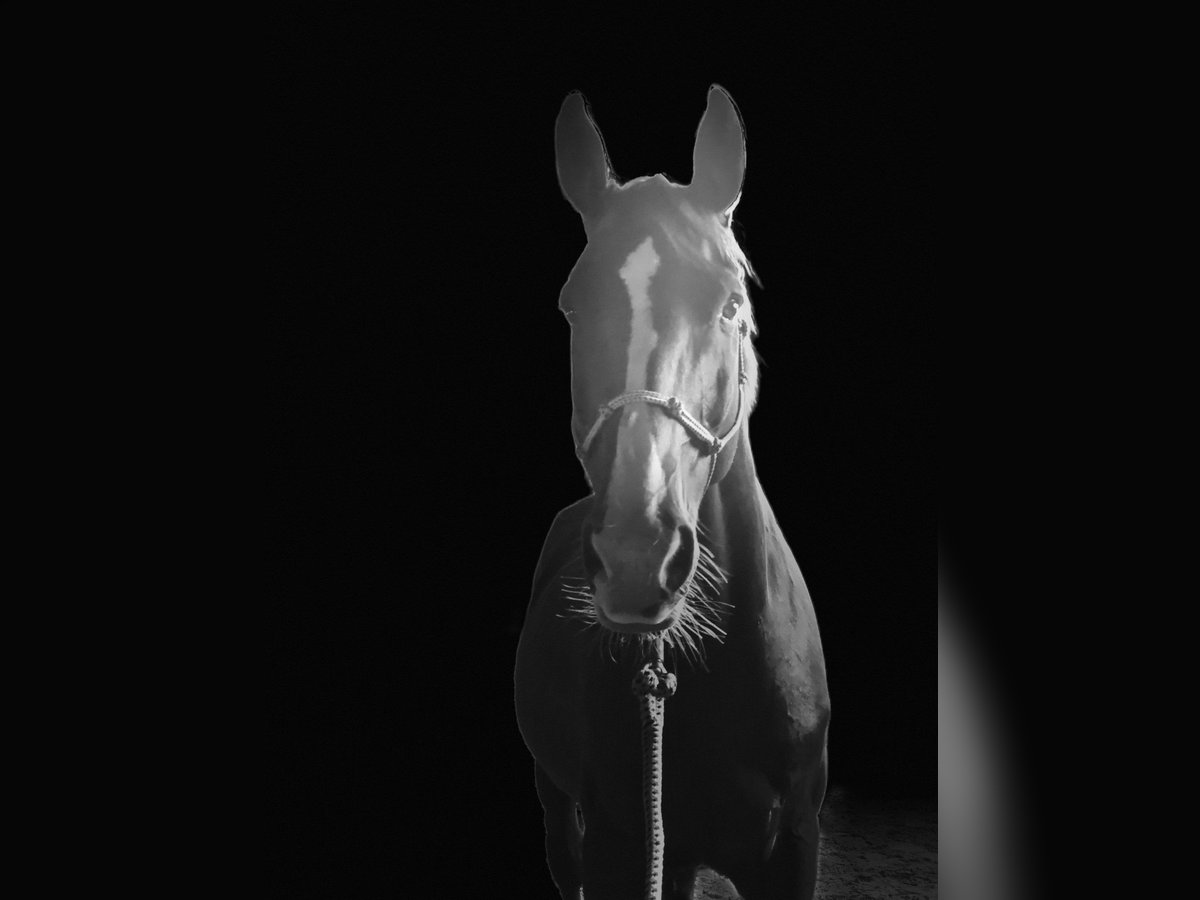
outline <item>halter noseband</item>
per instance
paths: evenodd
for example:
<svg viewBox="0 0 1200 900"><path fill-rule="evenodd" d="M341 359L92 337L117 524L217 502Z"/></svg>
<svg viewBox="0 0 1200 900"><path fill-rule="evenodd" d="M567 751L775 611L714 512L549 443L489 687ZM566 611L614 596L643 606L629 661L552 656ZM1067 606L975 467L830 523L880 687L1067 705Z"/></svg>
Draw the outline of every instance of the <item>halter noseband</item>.
<svg viewBox="0 0 1200 900"><path fill-rule="evenodd" d="M679 422L701 447L703 453L711 455L712 461L702 495L706 493L715 472L719 454L739 429L742 422L745 390L747 379L744 361L744 340L748 333L748 323L744 318L739 326L738 355L738 406L734 422L727 432L719 437L715 436L697 419L684 408L679 398L647 390L637 390L624 393L605 403L600 405L597 418L582 442L577 445L576 452L580 460L584 461L592 444L608 417L621 408L634 402L643 402L663 408L669 416Z"/></svg>

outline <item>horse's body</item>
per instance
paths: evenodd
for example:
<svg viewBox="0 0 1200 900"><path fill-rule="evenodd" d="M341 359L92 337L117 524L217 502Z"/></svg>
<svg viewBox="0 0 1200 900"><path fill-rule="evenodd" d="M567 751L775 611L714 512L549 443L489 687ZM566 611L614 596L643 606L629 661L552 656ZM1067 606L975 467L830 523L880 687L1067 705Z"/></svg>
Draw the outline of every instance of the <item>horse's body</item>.
<svg viewBox="0 0 1200 900"><path fill-rule="evenodd" d="M611 378L589 376L612 339L584 347L588 325L573 350L577 440L592 423L586 401L616 396L626 373L618 425L596 424L580 448L595 493L560 512L546 537L518 650L515 697L520 730L535 760L536 789L544 807L548 863L563 898L641 897L645 861L640 712L630 686L640 651L652 635L665 634L679 690L666 704L662 804L666 838L666 896L697 895L697 877L726 876L745 898L810 898L815 887L819 812L825 791L828 700L821 644L808 589L757 480L740 389L732 399L733 345L750 406L757 387L757 366L740 355L750 332L749 309L721 304L737 254L715 247L741 185L741 171L720 173L721 157L743 163L740 125L726 94L714 88L697 143L697 174L686 188L657 177L617 187L605 179L598 199L578 185L596 153L580 123L585 114L579 97L569 97L559 121L559 180L589 229L589 247L563 292L593 296L567 304L582 317L619 307L623 282L628 291L623 362L610 365ZM717 313L670 313L680 304L645 288L658 277L672 294L714 292ZM660 390L689 403L688 385L701 385L692 402L700 427L680 427L679 409L655 398ZM645 308L657 303L651 342L638 337L638 296ZM687 439L706 428L726 437L708 457ZM717 173L706 195L699 185L706 139ZM730 116L737 127L738 152L721 150L731 139ZM662 363L673 341L691 350ZM621 282L594 275L619 268ZM633 361L639 339L652 350Z"/></svg>

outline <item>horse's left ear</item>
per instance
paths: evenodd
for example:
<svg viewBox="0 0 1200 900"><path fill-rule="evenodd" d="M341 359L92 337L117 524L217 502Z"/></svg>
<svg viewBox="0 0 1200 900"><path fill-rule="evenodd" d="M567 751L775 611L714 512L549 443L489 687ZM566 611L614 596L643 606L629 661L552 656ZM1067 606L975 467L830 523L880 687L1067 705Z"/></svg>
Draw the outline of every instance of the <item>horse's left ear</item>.
<svg viewBox="0 0 1200 900"><path fill-rule="evenodd" d="M709 91L706 110L698 128L693 157L693 176L690 188L696 194L697 200L718 213L724 212L735 204L740 194L745 168L745 137L740 115L731 97L722 87L714 84Z"/></svg>

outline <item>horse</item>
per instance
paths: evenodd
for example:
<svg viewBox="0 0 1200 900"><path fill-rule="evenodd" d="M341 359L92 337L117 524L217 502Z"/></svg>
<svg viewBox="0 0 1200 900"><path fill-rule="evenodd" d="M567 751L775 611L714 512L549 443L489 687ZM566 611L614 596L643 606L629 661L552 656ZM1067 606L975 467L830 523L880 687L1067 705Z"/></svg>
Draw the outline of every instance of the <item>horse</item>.
<svg viewBox="0 0 1200 900"><path fill-rule="evenodd" d="M758 280L730 227L745 171L745 136L740 114L726 90L713 84L695 137L692 183L680 185L660 174L618 182L583 94L568 94L556 119L556 168L562 193L582 219L588 242L561 291L559 307L571 325L572 432L591 493L558 513L542 547L517 651L514 679L518 728L534 760L535 788L544 811L546 862L562 898L598 900L641 897L645 864L638 704L629 692L633 667L657 645L674 667L679 690L666 705L661 812L665 828L664 892L671 897L711 896L714 886L745 898L811 898L816 887L820 815L826 788L829 700L823 652L810 593L757 478L747 420L757 398L759 376L747 279Z"/></svg>

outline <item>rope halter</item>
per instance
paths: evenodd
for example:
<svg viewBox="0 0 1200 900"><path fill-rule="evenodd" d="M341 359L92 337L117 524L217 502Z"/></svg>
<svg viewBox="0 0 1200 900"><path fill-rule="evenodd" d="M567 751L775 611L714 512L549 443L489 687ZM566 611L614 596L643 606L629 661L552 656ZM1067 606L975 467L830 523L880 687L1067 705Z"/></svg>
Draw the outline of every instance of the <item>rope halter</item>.
<svg viewBox="0 0 1200 900"><path fill-rule="evenodd" d="M648 390L636 390L624 393L600 405L597 417L585 437L576 447L576 453L581 461L585 461L592 445L607 419L624 406L639 402L661 407L672 418L681 424L701 449L702 455L710 455L712 459L704 490L711 484L720 452L728 445L742 424L743 419L746 386L748 378L745 367L744 344L749 331L748 323L744 318L739 325L738 354L738 404L734 422L724 435L717 437L698 419L686 410L679 398Z"/></svg>

